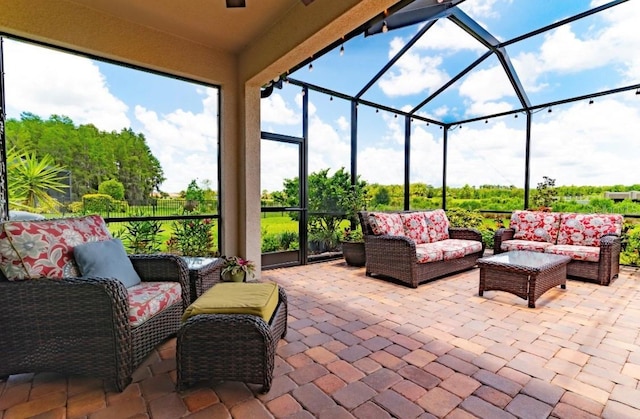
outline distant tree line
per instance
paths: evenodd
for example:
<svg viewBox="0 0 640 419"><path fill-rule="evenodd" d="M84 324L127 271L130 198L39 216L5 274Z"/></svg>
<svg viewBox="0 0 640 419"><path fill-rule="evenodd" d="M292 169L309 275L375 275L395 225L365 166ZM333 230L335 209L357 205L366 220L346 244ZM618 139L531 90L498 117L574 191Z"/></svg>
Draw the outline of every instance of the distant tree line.
<svg viewBox="0 0 640 419"><path fill-rule="evenodd" d="M76 126L71 119L65 116L53 115L46 121L36 115L26 112L21 114L20 120L10 119L6 122L6 137L7 149L14 149L20 153L31 153L40 159L47 155L51 156L53 164L68 170L71 175L71 200L76 201L86 194L98 192L100 183L113 179L124 185L124 199L131 201L142 201L147 199L154 190L159 191L160 184L165 180L161 165L148 146L144 135L138 134L127 128L123 129L119 132L113 131L109 132L101 131L91 124Z"/></svg>

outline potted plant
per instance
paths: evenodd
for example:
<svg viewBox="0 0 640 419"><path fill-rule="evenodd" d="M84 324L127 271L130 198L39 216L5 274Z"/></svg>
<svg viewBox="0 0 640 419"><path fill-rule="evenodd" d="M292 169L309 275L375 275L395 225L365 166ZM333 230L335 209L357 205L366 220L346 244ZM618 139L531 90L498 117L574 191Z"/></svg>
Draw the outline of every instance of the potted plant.
<svg viewBox="0 0 640 419"><path fill-rule="evenodd" d="M255 265L252 261L241 258L237 256L225 257L227 256L222 256L223 261L221 267L221 276L224 281L231 282L245 282L248 273L253 278L255 269Z"/></svg>
<svg viewBox="0 0 640 419"><path fill-rule="evenodd" d="M365 249L362 231L359 229L353 230L349 227L346 227L343 232L342 245L342 250L343 256L347 264L351 266L356 266L360 267L365 265L366 259Z"/></svg>

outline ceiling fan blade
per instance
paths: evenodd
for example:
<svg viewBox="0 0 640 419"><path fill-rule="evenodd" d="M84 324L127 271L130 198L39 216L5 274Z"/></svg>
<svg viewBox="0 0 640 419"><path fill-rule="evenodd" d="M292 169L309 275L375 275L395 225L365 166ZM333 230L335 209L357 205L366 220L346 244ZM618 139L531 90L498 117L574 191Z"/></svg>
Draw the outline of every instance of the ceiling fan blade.
<svg viewBox="0 0 640 419"><path fill-rule="evenodd" d="M226 6L229 8L244 7L247 5L246 4L245 0L226 0Z"/></svg>

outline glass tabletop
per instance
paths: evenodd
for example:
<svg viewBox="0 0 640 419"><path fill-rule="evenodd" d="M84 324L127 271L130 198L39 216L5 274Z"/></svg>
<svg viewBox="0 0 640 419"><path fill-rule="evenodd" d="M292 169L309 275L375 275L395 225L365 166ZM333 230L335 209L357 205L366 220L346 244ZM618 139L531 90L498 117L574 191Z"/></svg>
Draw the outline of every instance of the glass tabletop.
<svg viewBox="0 0 640 419"><path fill-rule="evenodd" d="M568 256L560 255L529 251L509 251L511 252L502 253L480 259L479 261L483 261L508 265L514 265L532 268L539 268L539 267L564 261L570 259Z"/></svg>
<svg viewBox="0 0 640 419"><path fill-rule="evenodd" d="M187 263L188 269L192 270L195 269L199 269L211 263L217 262L219 258L202 257L182 256L182 259Z"/></svg>

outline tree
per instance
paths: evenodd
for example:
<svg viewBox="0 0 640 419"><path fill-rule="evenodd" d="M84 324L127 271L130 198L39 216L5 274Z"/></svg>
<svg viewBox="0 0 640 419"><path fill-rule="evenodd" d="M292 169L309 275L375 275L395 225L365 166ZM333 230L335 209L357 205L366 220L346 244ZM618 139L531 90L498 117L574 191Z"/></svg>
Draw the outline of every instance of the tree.
<svg viewBox="0 0 640 419"><path fill-rule="evenodd" d="M134 133L130 128L119 131L105 132L98 130L92 123L76 127L71 119L65 116L53 115L46 121L30 113L22 113L20 121L9 119L6 125L6 141L9 148L13 147L21 153L33 153L39 158L48 154L58 166L72 168L71 185L72 199L78 199L85 194L97 192L100 184L108 179L114 179L122 183L125 189L125 199L132 201L146 200L154 190L159 191L159 187L165 179L159 162L152 154L143 135Z"/></svg>
<svg viewBox="0 0 640 419"><path fill-rule="evenodd" d="M98 193L108 195L114 199L120 201L124 200L124 185L120 182L114 179L110 179L101 183L98 188Z"/></svg>
<svg viewBox="0 0 640 419"><path fill-rule="evenodd" d="M374 206L382 206L389 205L390 201L390 195L388 189L382 185L375 194L373 198L373 202Z"/></svg>
<svg viewBox="0 0 640 419"><path fill-rule="evenodd" d="M308 208L309 212L310 233L329 238L335 236L339 225L345 219L352 219L356 211L364 208L366 183L358 178L355 185L351 185L351 175L342 167L331 176L328 174L330 169L325 169L312 173L308 176L309 194ZM297 177L293 179L284 179L284 194L276 197L279 202L282 198L288 206L299 206L299 181Z"/></svg>
<svg viewBox="0 0 640 419"><path fill-rule="evenodd" d="M7 153L8 187L10 206L34 212L56 212L60 203L48 194L48 191L63 192L67 186L64 182L63 168L54 164L52 157L46 154L39 160L34 153L20 153L11 148Z"/></svg>
<svg viewBox="0 0 640 419"><path fill-rule="evenodd" d="M552 207L554 202L557 201L557 195L558 193L555 187L555 179L550 178L546 176L543 176L543 181L537 184L537 187L533 197L534 206L548 208Z"/></svg>

